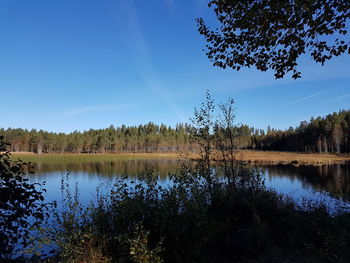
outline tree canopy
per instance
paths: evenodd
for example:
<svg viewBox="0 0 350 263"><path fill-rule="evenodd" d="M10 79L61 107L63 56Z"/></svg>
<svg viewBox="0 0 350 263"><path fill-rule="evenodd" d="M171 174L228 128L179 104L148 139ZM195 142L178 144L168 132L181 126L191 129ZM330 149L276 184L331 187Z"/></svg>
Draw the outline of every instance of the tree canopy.
<svg viewBox="0 0 350 263"><path fill-rule="evenodd" d="M301 73L298 69L298 58L305 53L309 53L314 61L323 65L326 61L345 53L350 54L350 41L347 28L347 23L350 18L350 0L282 0L278 1L272 0L213 0L209 2L209 7L213 7L220 27L213 31L201 17L197 19L199 33L204 36L207 43L207 56L215 66L223 68L229 67L235 70L245 67L255 66L259 71L273 70L276 78L282 78L291 71L293 79L301 78Z"/></svg>
<svg viewBox="0 0 350 263"><path fill-rule="evenodd" d="M15 152L27 151L38 153L65 153L146 152L198 152L199 146L204 147L205 141L196 140L195 137L211 139L213 145L206 146L219 150L224 149L231 152L237 149L249 149L306 152L337 152L350 153L350 110L344 110L330 114L324 117L319 116L307 121L302 121L298 127L280 130L269 127L265 130L254 128L244 124L234 125L235 114L232 99L218 106L219 112L214 111L214 105L210 101L211 97L207 97L207 104L202 104L200 109L196 110L193 124L177 124L174 129L163 124L158 125L151 122L145 125L116 127L112 125L108 128L102 129L92 129L83 132L75 131L68 134L49 132L41 130L29 130L18 128L0 129L0 149ZM229 139L222 141L215 141L213 136L219 138L223 136ZM218 113L220 118L214 122L211 118Z"/></svg>

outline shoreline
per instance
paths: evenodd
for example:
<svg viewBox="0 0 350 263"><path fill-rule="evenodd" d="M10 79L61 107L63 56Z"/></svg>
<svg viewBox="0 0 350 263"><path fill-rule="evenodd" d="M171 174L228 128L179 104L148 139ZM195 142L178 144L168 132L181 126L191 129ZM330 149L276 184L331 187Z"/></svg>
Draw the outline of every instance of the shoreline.
<svg viewBox="0 0 350 263"><path fill-rule="evenodd" d="M323 153L308 153L286 152L262 151L239 150L236 154L235 160L251 163L266 165L273 165L284 164L282 165L290 164L295 166L306 165L316 165L337 164L341 164L350 163L350 155L343 154Z"/></svg>
<svg viewBox="0 0 350 263"><path fill-rule="evenodd" d="M269 165L290 164L297 166L302 165L313 165L336 164L350 163L350 154L316 153L306 153L284 152L262 151L244 150L240 150L235 153L235 160L253 164ZM153 159L176 159L193 158L197 158L199 154L175 152L163 153L99 153L89 154L85 153L75 154L76 153L50 154L46 153L38 154L27 152L11 152L12 156L20 159L22 158L26 161L35 162L33 161L55 160L69 159L92 160L114 160Z"/></svg>

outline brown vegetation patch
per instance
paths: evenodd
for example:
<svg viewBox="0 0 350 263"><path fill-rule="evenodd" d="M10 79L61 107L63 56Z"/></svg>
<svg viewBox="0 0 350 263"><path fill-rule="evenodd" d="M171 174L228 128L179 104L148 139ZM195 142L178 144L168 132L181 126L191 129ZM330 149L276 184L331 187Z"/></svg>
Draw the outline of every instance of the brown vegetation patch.
<svg viewBox="0 0 350 263"><path fill-rule="evenodd" d="M309 153L280 152L268 151L256 151L242 150L236 152L235 159L241 161L251 162L265 164L282 164L305 165L311 165L334 164L338 164L343 163L350 162L350 155L331 154Z"/></svg>

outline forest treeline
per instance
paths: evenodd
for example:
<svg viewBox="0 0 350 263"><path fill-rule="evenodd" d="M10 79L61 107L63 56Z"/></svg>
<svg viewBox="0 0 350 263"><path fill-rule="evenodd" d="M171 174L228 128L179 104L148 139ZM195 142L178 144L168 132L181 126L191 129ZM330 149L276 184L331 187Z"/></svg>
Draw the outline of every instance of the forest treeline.
<svg viewBox="0 0 350 263"><path fill-rule="evenodd" d="M177 124L175 128L163 124L157 125L151 122L145 125L133 126L123 126L117 127L111 126L105 129L92 129L83 132L77 131L68 134L49 132L42 130L14 128L0 129L0 133L9 144L8 150L15 152L21 151L39 153L104 153L109 152L113 153L120 152L170 152L187 151L196 152L200 147L190 139L193 128L190 124ZM235 126L233 131L236 149L248 149L282 151L313 152L323 152L346 153L350 152L350 110L344 110L324 117L312 118L308 121L302 121L298 127L285 130L279 130L268 127L267 130L253 128L246 125Z"/></svg>
<svg viewBox="0 0 350 263"><path fill-rule="evenodd" d="M191 143L189 137L191 130L191 126L186 124L179 124L174 128L164 125L157 125L151 122L147 124L136 126L128 126L114 127L112 124L109 128L101 129L92 129L83 132L77 131L68 134L49 132L43 130L10 129L1 129L0 134L4 134L5 140L10 144L8 149L15 152L24 151L39 153L94 153L117 152L173 152L182 150L187 151L192 150L195 148Z"/></svg>
<svg viewBox="0 0 350 263"><path fill-rule="evenodd" d="M310 121L302 121L298 127L282 131L268 128L266 133L254 134L253 137L252 146L258 149L263 150L290 151L305 152L314 152L325 153L329 152L338 153L346 153L350 152L350 110L344 110L332 113L324 117L311 118Z"/></svg>

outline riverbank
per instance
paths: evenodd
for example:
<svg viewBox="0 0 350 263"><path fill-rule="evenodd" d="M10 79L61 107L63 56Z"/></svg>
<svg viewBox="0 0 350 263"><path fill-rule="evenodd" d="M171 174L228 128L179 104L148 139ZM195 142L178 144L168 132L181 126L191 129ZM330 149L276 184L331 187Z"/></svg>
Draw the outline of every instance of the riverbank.
<svg viewBox="0 0 350 263"><path fill-rule="evenodd" d="M71 153L57 154L39 154L23 152L17 153L12 151L12 158L22 160L26 162L43 162L47 163L56 162L72 162L76 163L83 162L92 162L107 161L130 160L153 160L172 159L176 160L181 158L181 153L108 153L102 154L98 153L94 154L75 154Z"/></svg>
<svg viewBox="0 0 350 263"><path fill-rule="evenodd" d="M282 164L305 165L341 164L350 162L350 155L323 153L304 153L284 152L262 151L241 150L236 152L235 157L236 161L242 161L250 163L272 165ZM38 154L26 152L12 152L13 158L17 158L27 162L36 162L40 161L44 162L59 161L72 161L76 162L93 161L131 160L140 159L172 159L193 158L198 157L198 154L180 153L175 152L165 153L116 153L94 154Z"/></svg>
<svg viewBox="0 0 350 263"><path fill-rule="evenodd" d="M261 164L272 165L283 164L304 165L313 165L336 164L341 164L350 162L350 155L323 153L304 153L284 152L262 151L258 151L240 150L235 155L235 159L241 161L252 163Z"/></svg>

